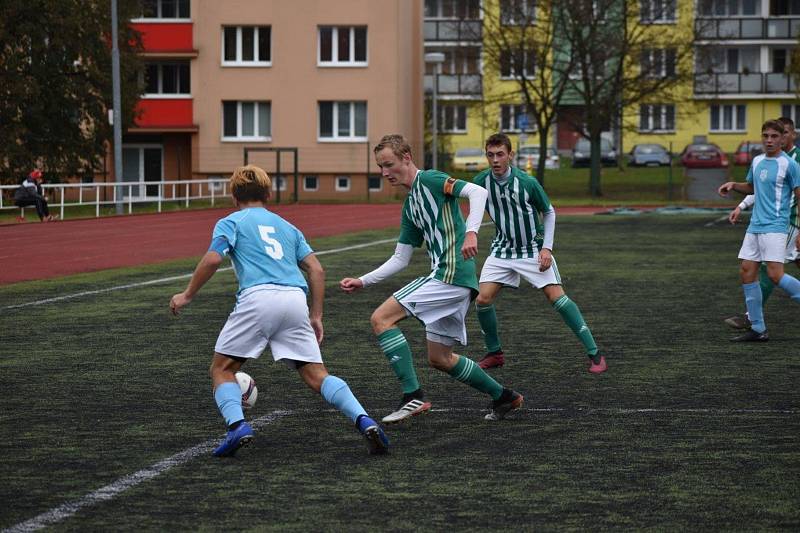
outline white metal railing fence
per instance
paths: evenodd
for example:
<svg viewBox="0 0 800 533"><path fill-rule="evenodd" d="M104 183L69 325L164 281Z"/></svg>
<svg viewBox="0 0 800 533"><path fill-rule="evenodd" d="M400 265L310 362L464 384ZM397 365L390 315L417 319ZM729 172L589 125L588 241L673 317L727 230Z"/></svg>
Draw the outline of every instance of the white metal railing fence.
<svg viewBox="0 0 800 533"><path fill-rule="evenodd" d="M48 205L51 209L60 208L60 219L64 218L66 207L85 206L95 206L95 216L100 217L100 207L117 204L119 193L121 196L120 201L127 206L128 214L132 213L134 204L153 203L157 204L157 211L162 212L162 203L175 202L183 202L187 208L192 200L210 200L213 207L217 199L229 197L228 179L215 179L171 181L135 182L67 183L41 184L48 199ZM14 203L13 196L19 185L0 185L0 210L19 209ZM157 190L157 195L147 193Z"/></svg>

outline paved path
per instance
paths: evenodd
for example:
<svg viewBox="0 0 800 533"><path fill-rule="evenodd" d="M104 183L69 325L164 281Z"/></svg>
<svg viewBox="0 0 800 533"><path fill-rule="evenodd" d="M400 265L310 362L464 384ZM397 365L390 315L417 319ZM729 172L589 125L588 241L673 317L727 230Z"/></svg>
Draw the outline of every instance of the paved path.
<svg viewBox="0 0 800 533"><path fill-rule="evenodd" d="M717 192L720 185L730 180L728 168L715 169L685 169L684 171L689 179L687 187L687 199L691 201L719 201L720 197Z"/></svg>
<svg viewBox="0 0 800 533"><path fill-rule="evenodd" d="M215 222L231 212L233 208L224 208L153 214L118 216L60 221L55 223L29 223L0 226L0 240L3 244L0 254L0 285L31 280L45 279L85 272L154 263L202 255L207 249ZM399 227L401 203L385 204L315 205L299 204L270 206L270 209L288 220L300 229L309 239L366 230ZM607 210L599 207L558 208L558 214L591 214Z"/></svg>

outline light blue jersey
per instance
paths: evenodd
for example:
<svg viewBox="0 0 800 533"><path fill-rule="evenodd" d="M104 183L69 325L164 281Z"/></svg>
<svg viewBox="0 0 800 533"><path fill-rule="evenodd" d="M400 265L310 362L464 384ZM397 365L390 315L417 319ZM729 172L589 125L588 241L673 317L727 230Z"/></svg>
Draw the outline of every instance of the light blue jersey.
<svg viewBox="0 0 800 533"><path fill-rule="evenodd" d="M755 193L755 205L747 232L756 234L767 233L784 233L788 235L791 198L794 194L794 189L800 186L800 165L783 152L773 158L762 154L755 157L747 175L747 182L753 184Z"/></svg>
<svg viewBox="0 0 800 533"><path fill-rule="evenodd" d="M222 255L230 255L239 283L239 292L256 285L271 284L298 287L308 292L307 282L297 264L312 252L301 232L286 220L262 207L252 207L240 210L218 221L214 229L210 250L216 251Z"/></svg>

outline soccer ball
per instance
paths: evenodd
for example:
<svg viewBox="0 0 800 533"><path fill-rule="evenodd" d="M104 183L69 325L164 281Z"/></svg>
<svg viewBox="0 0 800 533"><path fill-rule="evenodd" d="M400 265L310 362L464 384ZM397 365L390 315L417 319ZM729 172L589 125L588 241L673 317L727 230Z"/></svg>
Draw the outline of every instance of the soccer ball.
<svg viewBox="0 0 800 533"><path fill-rule="evenodd" d="M258 393L255 381L251 376L244 372L238 371L240 372L236 372L235 377L240 387L242 394L242 405L243 409L247 409L251 408L255 405Z"/></svg>

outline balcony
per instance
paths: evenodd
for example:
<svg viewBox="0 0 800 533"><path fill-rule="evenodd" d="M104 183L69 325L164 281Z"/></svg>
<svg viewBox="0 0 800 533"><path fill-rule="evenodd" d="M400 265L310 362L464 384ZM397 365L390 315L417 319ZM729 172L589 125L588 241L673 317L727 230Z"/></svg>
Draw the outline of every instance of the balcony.
<svg viewBox="0 0 800 533"><path fill-rule="evenodd" d="M193 123L193 100L190 96L186 98L148 98L139 100L135 109L139 114L136 120L136 126L131 130L138 131L183 132L193 132L198 131L198 127Z"/></svg>
<svg viewBox="0 0 800 533"><path fill-rule="evenodd" d="M177 23L142 23L132 23L133 28L142 33L143 55L148 56L193 57L197 56L197 52L193 47L193 24L189 22Z"/></svg>
<svg viewBox="0 0 800 533"><path fill-rule="evenodd" d="M482 20L426 20L424 23L424 40L426 43L431 42L452 41L450 42L482 42Z"/></svg>
<svg viewBox="0 0 800 533"><path fill-rule="evenodd" d="M481 97L482 93L482 74L439 74L438 81L437 92L438 96L458 96L470 98ZM433 75L425 75L424 80L424 89L426 93L432 93L433 87Z"/></svg>
<svg viewBox="0 0 800 533"><path fill-rule="evenodd" d="M765 19L759 18L733 18L721 19L699 18L695 23L696 40L763 40L796 39L800 33L800 18Z"/></svg>
<svg viewBox="0 0 800 533"><path fill-rule="evenodd" d="M695 95L754 94L792 94L796 92L797 86L792 76L784 73L719 73L717 74L695 74L694 85L694 91Z"/></svg>

